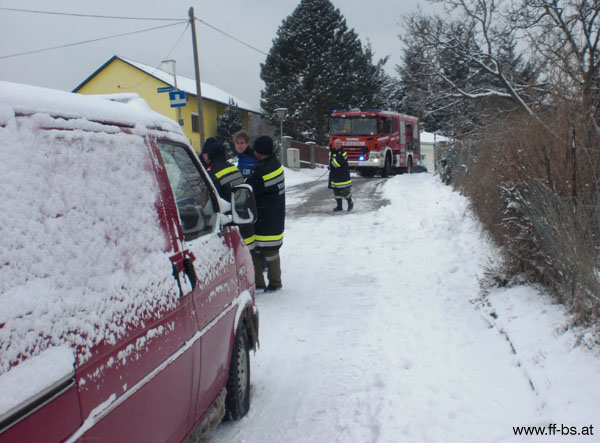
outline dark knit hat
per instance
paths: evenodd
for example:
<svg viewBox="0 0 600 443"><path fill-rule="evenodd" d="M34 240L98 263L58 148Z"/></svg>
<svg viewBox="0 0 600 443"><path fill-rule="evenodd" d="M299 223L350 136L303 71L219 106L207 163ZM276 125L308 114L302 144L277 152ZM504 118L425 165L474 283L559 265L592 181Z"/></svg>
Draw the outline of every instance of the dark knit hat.
<svg viewBox="0 0 600 443"><path fill-rule="evenodd" d="M215 141L207 146L206 151L209 160L212 161L219 158L225 158L226 154L225 148L223 144L215 140Z"/></svg>
<svg viewBox="0 0 600 443"><path fill-rule="evenodd" d="M217 139L214 137L210 137L206 139L203 145L201 153L205 153L208 154L208 148L211 144L218 143L219 143Z"/></svg>
<svg viewBox="0 0 600 443"><path fill-rule="evenodd" d="M269 136L264 135L258 137L254 142L253 146L253 150L258 153L264 155L268 156L273 154L274 150L273 141Z"/></svg>

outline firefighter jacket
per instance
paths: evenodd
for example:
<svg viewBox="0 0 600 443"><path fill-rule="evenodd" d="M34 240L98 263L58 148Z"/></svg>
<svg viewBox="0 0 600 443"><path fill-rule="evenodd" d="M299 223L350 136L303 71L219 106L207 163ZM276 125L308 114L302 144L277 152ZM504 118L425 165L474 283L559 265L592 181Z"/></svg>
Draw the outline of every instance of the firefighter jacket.
<svg viewBox="0 0 600 443"><path fill-rule="evenodd" d="M234 187L244 182L240 171L234 166L222 158L217 158L212 161L210 165L210 170L209 172L212 180L220 196L229 202L231 201L231 194Z"/></svg>
<svg viewBox="0 0 600 443"><path fill-rule="evenodd" d="M237 153L238 160L237 167L240 171L244 179L248 178L258 162L254 155L252 148L248 147L243 153Z"/></svg>
<svg viewBox="0 0 600 443"><path fill-rule="evenodd" d="M283 240L285 213L285 185L283 168L275 155L272 155L258 162L251 175L246 179L246 183L250 184L253 188L257 206L257 220L254 226L255 230L255 245L257 249L266 250L277 250L281 247Z"/></svg>
<svg viewBox="0 0 600 443"><path fill-rule="evenodd" d="M329 175L329 188L334 188L341 189L351 187L350 172L346 153L343 148L337 149L339 150L331 149L329 166L330 170Z"/></svg>

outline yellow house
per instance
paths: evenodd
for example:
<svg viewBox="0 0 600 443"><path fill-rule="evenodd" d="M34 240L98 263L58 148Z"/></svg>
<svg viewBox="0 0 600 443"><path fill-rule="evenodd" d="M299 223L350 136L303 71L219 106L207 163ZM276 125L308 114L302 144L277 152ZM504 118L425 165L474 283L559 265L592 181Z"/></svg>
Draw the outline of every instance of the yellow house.
<svg viewBox="0 0 600 443"><path fill-rule="evenodd" d="M195 80L177 75L177 89L185 92L187 102L186 106L177 108L170 105L169 92L158 92L158 89L175 85L175 79L171 73L117 56L113 56L72 91L77 93L91 94L136 93L146 101L152 109L176 121L180 120L184 132L197 152L201 151L198 122L197 90ZM202 110L204 122L204 138L216 136L217 132L217 117L223 114L230 100L233 99L241 112L244 129L249 127L250 114L259 114L258 110L213 85L201 82L202 100Z"/></svg>

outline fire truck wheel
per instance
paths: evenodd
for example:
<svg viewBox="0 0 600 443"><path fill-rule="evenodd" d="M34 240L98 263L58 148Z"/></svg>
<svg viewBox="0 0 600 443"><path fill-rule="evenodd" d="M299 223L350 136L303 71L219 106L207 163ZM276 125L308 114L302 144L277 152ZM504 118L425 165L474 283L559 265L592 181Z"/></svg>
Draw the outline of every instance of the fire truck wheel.
<svg viewBox="0 0 600 443"><path fill-rule="evenodd" d="M360 172L361 177L372 177L375 175L375 171L371 169L361 169Z"/></svg>
<svg viewBox="0 0 600 443"><path fill-rule="evenodd" d="M390 173L391 167L391 156L388 154L385 159L384 166L382 169L382 177L388 177Z"/></svg>
<svg viewBox="0 0 600 443"><path fill-rule="evenodd" d="M413 163L412 158L411 156L408 160L407 167L407 172L408 174L412 174L413 170Z"/></svg>

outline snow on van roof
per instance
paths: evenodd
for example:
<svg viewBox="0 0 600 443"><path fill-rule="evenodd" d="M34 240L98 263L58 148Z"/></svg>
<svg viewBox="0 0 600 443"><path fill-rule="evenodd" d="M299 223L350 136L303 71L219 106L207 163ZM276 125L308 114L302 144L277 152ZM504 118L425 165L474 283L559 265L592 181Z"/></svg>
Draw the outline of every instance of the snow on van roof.
<svg viewBox="0 0 600 443"><path fill-rule="evenodd" d="M157 127L176 132L181 132L176 122L152 110L138 101L131 101L125 106L121 103L117 103L101 96L90 96L27 85L0 81L0 101L3 105L11 107L17 113L28 114L36 112L67 117L72 116L94 121L118 121L128 125L143 124L149 127Z"/></svg>
<svg viewBox="0 0 600 443"><path fill-rule="evenodd" d="M3 208L0 212L0 387L13 384L19 373L31 373L30 365L20 365L24 360L37 361L36 374L50 382L57 377L46 364L51 349L67 347L75 351L78 366L89 358L90 349L102 340L113 341L125 333L126 328L146 322L155 312L172 309L177 303L178 291L170 263L164 251L168 246L155 209L158 185L152 171L152 158L144 140L149 128L159 126L169 129L171 138L185 142L185 138L177 124L151 111L98 98L0 81L0 192ZM13 398L4 391L0 405L0 417L24 399L22 390L14 390L20 397ZM132 125L125 134L115 122L125 122Z"/></svg>

